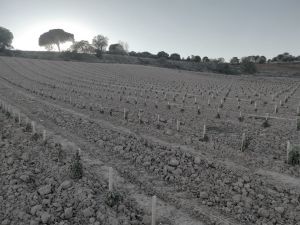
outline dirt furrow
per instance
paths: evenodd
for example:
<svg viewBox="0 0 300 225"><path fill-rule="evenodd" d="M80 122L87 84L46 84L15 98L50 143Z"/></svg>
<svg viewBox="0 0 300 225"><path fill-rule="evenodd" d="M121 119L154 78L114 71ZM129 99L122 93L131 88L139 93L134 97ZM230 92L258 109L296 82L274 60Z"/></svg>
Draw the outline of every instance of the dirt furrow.
<svg viewBox="0 0 300 225"><path fill-rule="evenodd" d="M73 112L72 109L70 112L69 108L67 111L64 109L60 107L56 106L57 110L56 108L56 110L64 112L61 114L68 113L72 115L75 115L80 118L85 118L83 119L88 120L83 122L88 123L88 121L91 121L93 123L98 123L96 124L102 126L103 121L94 121L91 119L77 112ZM44 104L38 100L39 103L35 102L29 103L28 102L25 104L33 104L31 105L38 104L36 105L40 104ZM37 99L33 98L32 98L34 102ZM111 126L112 125L108 123L108 124L105 125ZM129 135L132 135L131 131L130 133L129 131ZM51 107L55 106L55 105L52 104ZM81 136L82 136L82 134L78 135ZM207 170L209 168L208 166ZM111 128L113 127L108 127ZM114 129L116 129L115 127ZM120 131L119 129L118 131ZM123 130L122 132L124 132ZM214 164L213 166L215 166ZM201 196L201 193L200 194Z"/></svg>

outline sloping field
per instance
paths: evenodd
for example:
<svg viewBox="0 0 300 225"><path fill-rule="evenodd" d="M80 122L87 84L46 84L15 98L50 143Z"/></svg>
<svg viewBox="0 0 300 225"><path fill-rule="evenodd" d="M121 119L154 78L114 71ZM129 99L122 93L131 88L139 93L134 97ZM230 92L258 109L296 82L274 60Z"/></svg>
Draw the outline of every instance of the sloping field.
<svg viewBox="0 0 300 225"><path fill-rule="evenodd" d="M300 62L295 62L293 63L273 63L261 64L257 64L258 70L259 71L266 74L276 76L299 76L300 74Z"/></svg>
<svg viewBox="0 0 300 225"><path fill-rule="evenodd" d="M300 166L287 164L287 140L293 145L300 143L297 119L299 114L300 88L297 79L207 74L135 65L83 63L0 57L0 96L3 112L9 111L10 119L1 115L1 127L2 137L0 165L1 178L0 195L1 204L0 219L8 224L20 224L29 221L53 224L150 224L151 208L151 196L157 195L157 224L176 224L180 225L205 224L300 224ZM25 145L31 134L20 132L20 125L14 123L12 117L18 117L20 111L22 124L33 121L44 129L37 127L37 132L42 133L45 128L48 132L69 141L73 147L59 149L66 155L73 155L79 147L84 169L84 179L71 182L75 191L82 186L94 192L86 206L83 199L70 202L73 192L65 194L66 202L61 202L59 192L60 183L71 180L66 173L67 156L64 162L56 161L46 154L53 148L49 145L43 154L36 155L20 144L14 151L28 151L33 155L32 162L41 161L44 168L56 168L56 172L48 173L56 181L41 180L33 185L20 177L24 173L37 169L38 165L22 158L23 168L19 168L19 163L12 163L16 154L9 154L9 146L16 141L15 135L22 135ZM117 206L109 207L105 201L108 167L114 167L114 190L122 195L125 200ZM34 201L18 199L23 204L17 204L11 196L20 185L30 195L37 195ZM42 196L36 191L45 185L51 185L51 191ZM41 179L38 175L29 173L30 180ZM28 144L39 146L42 139ZM31 209L37 204L40 214ZM11 136L4 136L8 129ZM68 214L72 207L72 217ZM56 207L59 201L61 207Z"/></svg>

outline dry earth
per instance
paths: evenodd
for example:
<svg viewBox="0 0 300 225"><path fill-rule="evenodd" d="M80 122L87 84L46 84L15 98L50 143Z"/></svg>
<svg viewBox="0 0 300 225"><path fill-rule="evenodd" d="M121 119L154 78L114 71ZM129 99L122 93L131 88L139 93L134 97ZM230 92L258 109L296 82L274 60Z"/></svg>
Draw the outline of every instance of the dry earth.
<svg viewBox="0 0 300 225"><path fill-rule="evenodd" d="M5 224L150 224L151 206L151 195L158 196L158 224L300 224L300 167L286 164L286 144L288 140L293 144L299 143L299 132L296 125L297 113L300 97L299 81L293 78L216 75L133 65L109 64L95 64L0 57L0 98L12 114L10 118L1 114L1 195L0 221ZM41 139L33 140L31 134L23 131L25 124L19 126L12 117L18 117L18 112L22 113L21 120L25 123L27 117L38 124L37 130L40 134L45 128L50 138L46 145ZM109 166L114 167L115 191L123 195L123 201L110 208L105 201L107 194L107 171ZM81 148L81 157L84 168L84 177L79 180L72 180L68 174L68 166L77 148ZM241 152L242 133L246 134L247 148ZM203 141L203 127L205 123L207 140ZM57 151L64 155L63 160L58 160ZM269 126L261 126L267 116ZM40 193L39 189L46 190L46 194Z"/></svg>

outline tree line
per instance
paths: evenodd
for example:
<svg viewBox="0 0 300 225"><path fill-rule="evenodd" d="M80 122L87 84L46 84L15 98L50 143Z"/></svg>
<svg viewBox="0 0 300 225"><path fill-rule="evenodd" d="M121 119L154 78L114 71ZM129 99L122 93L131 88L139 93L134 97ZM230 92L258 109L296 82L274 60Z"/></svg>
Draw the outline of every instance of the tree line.
<svg viewBox="0 0 300 225"><path fill-rule="evenodd" d="M176 53L169 54L165 51L161 51L156 54L151 53L146 51L142 52L129 51L129 47L127 43L122 41L109 45L108 44L108 37L99 34L92 39L92 43L89 43L87 40L75 41L74 34L66 32L62 29L53 29L40 35L38 42L39 46L43 47L49 51L52 51L56 47L59 52L61 51L60 45L66 42L70 42L72 43L68 51L78 53L94 54L98 57L102 57L103 53L111 54L126 55L144 58L160 58L173 60L178 61L201 62L206 63L211 62L222 63L226 63L224 58L211 59L206 56L202 58L197 55L192 55L185 58L181 57L180 54ZM268 59L264 56L249 56L240 58L236 57L231 58L230 64L234 65L250 63L257 64L261 64L275 62L287 62L300 61L300 56L294 56L286 52L287 53L280 54L275 57ZM3 27L0 27L0 51L7 49L12 49L12 41L14 37L11 31Z"/></svg>

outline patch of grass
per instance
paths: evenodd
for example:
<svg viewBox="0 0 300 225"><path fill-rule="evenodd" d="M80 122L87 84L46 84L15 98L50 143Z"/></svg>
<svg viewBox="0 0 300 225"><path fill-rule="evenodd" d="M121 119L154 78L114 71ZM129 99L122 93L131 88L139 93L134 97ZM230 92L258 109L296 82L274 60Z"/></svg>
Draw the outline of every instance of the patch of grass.
<svg viewBox="0 0 300 225"><path fill-rule="evenodd" d="M105 198L105 202L109 207L113 207L120 204L123 200L123 196L118 192L114 191L110 191L106 194Z"/></svg>

